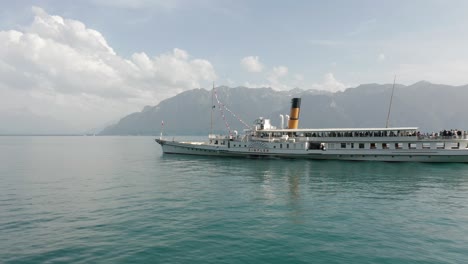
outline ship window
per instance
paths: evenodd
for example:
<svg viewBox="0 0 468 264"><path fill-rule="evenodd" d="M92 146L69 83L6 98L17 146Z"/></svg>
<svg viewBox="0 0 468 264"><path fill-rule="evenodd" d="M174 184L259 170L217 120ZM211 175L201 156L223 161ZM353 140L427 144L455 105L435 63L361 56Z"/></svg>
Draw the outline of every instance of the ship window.
<svg viewBox="0 0 468 264"><path fill-rule="evenodd" d="M430 143L423 143L422 146L423 149L430 149L431 145Z"/></svg>
<svg viewBox="0 0 468 264"><path fill-rule="evenodd" d="M395 143L395 149L402 149L403 147L403 143Z"/></svg>
<svg viewBox="0 0 468 264"><path fill-rule="evenodd" d="M376 143L370 143L370 149L376 149Z"/></svg>
<svg viewBox="0 0 468 264"><path fill-rule="evenodd" d="M275 146L272 147L276 148L276 144Z"/></svg>
<svg viewBox="0 0 468 264"><path fill-rule="evenodd" d="M346 148L346 143L341 143L341 148Z"/></svg>
<svg viewBox="0 0 468 264"><path fill-rule="evenodd" d="M436 148L439 149L444 149L445 147L445 143L441 142L443 143L436 143Z"/></svg>
<svg viewBox="0 0 468 264"><path fill-rule="evenodd" d="M364 149L365 148L365 144L363 143L359 143L359 149Z"/></svg>
<svg viewBox="0 0 468 264"><path fill-rule="evenodd" d="M408 148L411 149L416 149L417 147L416 148L416 143L408 143Z"/></svg>
<svg viewBox="0 0 468 264"><path fill-rule="evenodd" d="M280 148L282 148L282 144L280 144Z"/></svg>
<svg viewBox="0 0 468 264"><path fill-rule="evenodd" d="M288 147L286 148L289 148L289 144L285 145Z"/></svg>
<svg viewBox="0 0 468 264"><path fill-rule="evenodd" d="M382 149L389 149L388 144L386 143L382 143Z"/></svg>
<svg viewBox="0 0 468 264"><path fill-rule="evenodd" d="M354 147L354 143L351 143L351 147L353 150Z"/></svg>

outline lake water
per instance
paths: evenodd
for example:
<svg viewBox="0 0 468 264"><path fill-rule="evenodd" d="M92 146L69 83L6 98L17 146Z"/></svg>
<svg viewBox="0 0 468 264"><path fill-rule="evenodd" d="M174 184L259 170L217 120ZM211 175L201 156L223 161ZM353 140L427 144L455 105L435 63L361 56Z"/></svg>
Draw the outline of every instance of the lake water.
<svg viewBox="0 0 468 264"><path fill-rule="evenodd" d="M160 148L151 137L0 137L0 262L7 263L298 263L464 263L468 260L468 164L437 164L327 161L200 157L192 156L163 155Z"/></svg>

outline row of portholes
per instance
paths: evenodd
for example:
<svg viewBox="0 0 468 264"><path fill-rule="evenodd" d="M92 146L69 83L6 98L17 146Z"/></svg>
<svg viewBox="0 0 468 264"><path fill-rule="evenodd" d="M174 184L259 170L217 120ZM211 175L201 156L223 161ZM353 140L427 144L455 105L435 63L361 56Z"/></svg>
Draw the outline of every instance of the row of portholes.
<svg viewBox="0 0 468 264"><path fill-rule="evenodd" d="M188 148L184 147L174 146L175 148L179 148L195 151L210 152L217 152L214 150L202 149L192 148Z"/></svg>
<svg viewBox="0 0 468 264"><path fill-rule="evenodd" d="M242 147L242 146L240 143L239 145L233 144L233 147ZM247 145L244 145L244 147L247 147Z"/></svg>

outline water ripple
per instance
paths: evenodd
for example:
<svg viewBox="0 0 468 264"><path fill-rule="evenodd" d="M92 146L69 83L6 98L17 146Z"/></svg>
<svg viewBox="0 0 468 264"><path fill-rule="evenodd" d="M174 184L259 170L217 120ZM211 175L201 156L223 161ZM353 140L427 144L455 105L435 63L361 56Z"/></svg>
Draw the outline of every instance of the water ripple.
<svg viewBox="0 0 468 264"><path fill-rule="evenodd" d="M464 164L438 164L277 160L162 155L158 146L149 137L0 137L0 238L0 260L7 263L46 263L55 262L92 263L97 262L120 263L150 262L169 263L307 263L315 262L336 263L461 263L468 259L466 248L468 241L468 167Z"/></svg>

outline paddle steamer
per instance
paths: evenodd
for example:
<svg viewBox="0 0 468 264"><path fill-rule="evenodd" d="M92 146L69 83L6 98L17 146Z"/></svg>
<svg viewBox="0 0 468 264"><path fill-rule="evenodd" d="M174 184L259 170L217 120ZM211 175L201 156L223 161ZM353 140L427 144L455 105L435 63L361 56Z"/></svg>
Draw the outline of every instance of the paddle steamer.
<svg viewBox="0 0 468 264"><path fill-rule="evenodd" d="M277 127L273 126L270 120L265 118L258 118L251 129L246 129L241 136L235 131L226 135L218 135L210 134L206 142L189 142L166 140L162 136L155 141L161 145L164 154L182 154L216 156L294 158L330 160L375 161L422 162L468 162L468 136L466 131L446 131L435 134L421 134L417 127L355 128L305 129L298 128L301 98L293 98L290 115L286 115L287 128L283 124L283 116L281 116L281 125Z"/></svg>

